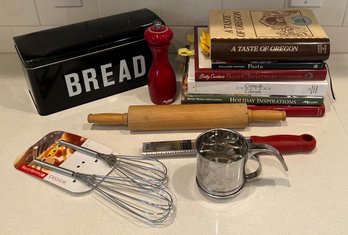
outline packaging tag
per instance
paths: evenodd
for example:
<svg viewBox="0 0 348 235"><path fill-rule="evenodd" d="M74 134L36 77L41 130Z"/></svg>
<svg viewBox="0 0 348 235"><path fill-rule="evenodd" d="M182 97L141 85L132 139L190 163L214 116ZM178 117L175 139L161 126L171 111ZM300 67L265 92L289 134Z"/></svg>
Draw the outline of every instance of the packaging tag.
<svg viewBox="0 0 348 235"><path fill-rule="evenodd" d="M55 131L48 134L34 144L16 159L14 163L15 168L25 173L38 178L43 181L48 182L60 188L76 194L89 192L91 188L83 183L75 180L73 177L52 171L32 163L34 158L50 164L68 169L75 172L106 176L112 172L113 168L109 167L105 162L96 158L76 151L68 147L59 144L58 141L62 140L106 154L113 153L112 149L81 136L62 131Z"/></svg>

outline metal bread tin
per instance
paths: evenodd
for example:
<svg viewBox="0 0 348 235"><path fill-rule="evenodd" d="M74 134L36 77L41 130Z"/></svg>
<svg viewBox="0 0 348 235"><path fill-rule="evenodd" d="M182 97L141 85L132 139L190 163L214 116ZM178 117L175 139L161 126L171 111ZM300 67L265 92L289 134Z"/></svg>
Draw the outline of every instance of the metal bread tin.
<svg viewBox="0 0 348 235"><path fill-rule="evenodd" d="M14 37L15 47L22 63L31 96L40 115L46 115L85 103L145 85L147 81L147 74L152 62L152 54L144 38L144 31L156 20L161 20L156 14L146 8L138 10L50 29Z"/></svg>

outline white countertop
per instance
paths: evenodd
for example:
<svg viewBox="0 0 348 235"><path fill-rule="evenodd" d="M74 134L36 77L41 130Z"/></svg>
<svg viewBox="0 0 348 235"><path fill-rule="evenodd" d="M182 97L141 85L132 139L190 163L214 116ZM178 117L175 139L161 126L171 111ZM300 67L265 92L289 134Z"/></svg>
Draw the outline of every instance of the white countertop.
<svg viewBox="0 0 348 235"><path fill-rule="evenodd" d="M22 70L16 54L1 54L0 59L0 113L1 146L0 151L1 219L0 234L210 234L348 234L348 125L348 113L347 109L348 97L348 54L332 54L328 63L330 67L337 100L333 100L328 93L326 100L326 115L321 118L288 118L285 122L271 126L253 125L240 131L244 135L299 134L309 133L317 139L317 148L309 154L284 155L289 171L284 173L279 162L271 156L262 156L263 171L259 179L249 182L239 195L233 199L220 201L207 199L199 192L195 182L195 158L171 159L162 160L168 168L170 181L169 190L174 196L176 208L176 216L172 223L163 227L153 227L135 222L118 209L111 209L92 194L76 197L69 194L15 169L13 165L15 159L35 142L51 131L62 130L77 134L104 144L123 154L135 155L140 154L142 142L161 140L194 139L202 130L190 131L151 132L130 133L126 128L92 126L86 122L87 113L112 112L126 112L130 104L151 104L146 86L46 116L38 115L29 95Z"/></svg>

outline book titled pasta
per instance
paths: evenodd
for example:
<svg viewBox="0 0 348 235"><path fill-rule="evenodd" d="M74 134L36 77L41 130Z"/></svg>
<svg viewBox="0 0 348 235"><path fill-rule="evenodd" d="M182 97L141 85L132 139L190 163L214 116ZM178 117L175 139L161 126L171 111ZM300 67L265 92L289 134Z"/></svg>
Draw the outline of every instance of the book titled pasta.
<svg viewBox="0 0 348 235"><path fill-rule="evenodd" d="M211 60L224 61L230 61L237 60L241 61L270 60L288 60L290 61L299 60L303 61L308 60L328 60L330 52L330 40L310 9L286 9L264 10L244 10L223 9L219 10L210 10L209 15L210 54Z"/></svg>

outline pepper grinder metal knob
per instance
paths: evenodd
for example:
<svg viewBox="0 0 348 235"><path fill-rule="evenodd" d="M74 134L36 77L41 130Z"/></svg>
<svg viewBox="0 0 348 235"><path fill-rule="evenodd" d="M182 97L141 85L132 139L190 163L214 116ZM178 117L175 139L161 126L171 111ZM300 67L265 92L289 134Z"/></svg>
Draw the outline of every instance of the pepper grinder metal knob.
<svg viewBox="0 0 348 235"><path fill-rule="evenodd" d="M155 104L168 104L172 103L175 99L176 93L176 80L175 73L169 62L168 57L168 49L171 41L173 37L173 33L171 29L159 21L155 21L152 25L145 30L144 37L148 44L152 52L153 59L152 64L149 71L148 78L148 85L151 101Z"/></svg>

